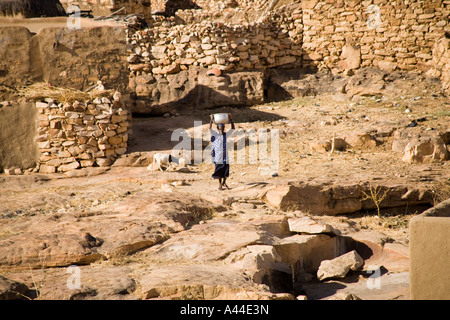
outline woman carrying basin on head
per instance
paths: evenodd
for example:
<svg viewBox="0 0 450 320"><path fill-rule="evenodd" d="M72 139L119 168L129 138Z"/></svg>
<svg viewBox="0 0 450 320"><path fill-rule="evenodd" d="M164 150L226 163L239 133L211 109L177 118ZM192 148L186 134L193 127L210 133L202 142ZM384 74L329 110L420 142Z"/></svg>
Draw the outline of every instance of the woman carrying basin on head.
<svg viewBox="0 0 450 320"><path fill-rule="evenodd" d="M212 159L213 164L214 162L215 168L214 172L211 177L219 180L219 190L223 190L224 187L228 189L230 188L226 185L226 180L229 176L229 161L227 149L227 139L233 132L235 128L233 121L230 114L218 114L210 116L210 126L212 149L211 153ZM229 122L231 125L231 130L225 133L225 123ZM212 129L213 122L217 123L217 131Z"/></svg>

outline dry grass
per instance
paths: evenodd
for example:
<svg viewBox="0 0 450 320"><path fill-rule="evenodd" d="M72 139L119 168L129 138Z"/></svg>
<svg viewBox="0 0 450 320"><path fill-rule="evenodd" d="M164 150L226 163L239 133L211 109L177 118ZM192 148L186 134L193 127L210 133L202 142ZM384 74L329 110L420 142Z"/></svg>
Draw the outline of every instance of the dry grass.
<svg viewBox="0 0 450 320"><path fill-rule="evenodd" d="M444 181L446 180L438 180L433 182L433 183L429 185L429 189L432 193L433 201L433 205L435 206L441 202L450 198L450 180Z"/></svg>
<svg viewBox="0 0 450 320"><path fill-rule="evenodd" d="M115 91L111 90L96 91L86 92L71 88L63 88L51 86L50 84L44 82L40 82L26 87L22 89L18 90L18 94L28 100L38 101L42 100L46 98L50 98L56 101L64 103L71 103L75 101L81 101L92 100L98 97L111 97Z"/></svg>

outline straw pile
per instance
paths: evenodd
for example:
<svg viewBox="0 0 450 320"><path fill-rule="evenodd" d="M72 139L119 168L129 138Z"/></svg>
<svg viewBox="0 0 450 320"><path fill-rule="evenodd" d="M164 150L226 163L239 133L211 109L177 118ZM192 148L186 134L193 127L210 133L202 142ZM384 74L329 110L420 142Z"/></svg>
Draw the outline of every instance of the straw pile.
<svg viewBox="0 0 450 320"><path fill-rule="evenodd" d="M113 90L98 90L94 89L88 92L78 90L70 88L63 88L51 86L47 83L41 82L26 87L22 89L18 90L18 94L28 100L35 101L41 101L47 98L50 98L56 101L63 103L71 103L75 101L81 101L94 100L95 98L108 97L112 97L115 91Z"/></svg>

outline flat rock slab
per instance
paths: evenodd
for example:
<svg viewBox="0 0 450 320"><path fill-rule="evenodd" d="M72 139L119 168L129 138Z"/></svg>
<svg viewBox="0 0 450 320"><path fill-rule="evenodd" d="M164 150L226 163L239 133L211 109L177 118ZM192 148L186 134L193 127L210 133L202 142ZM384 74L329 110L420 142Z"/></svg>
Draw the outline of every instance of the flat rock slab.
<svg viewBox="0 0 450 320"><path fill-rule="evenodd" d="M105 205L88 210L58 214L41 215L30 217L21 217L14 219L3 219L0 223L0 232L3 236L0 240L0 247L5 248L0 251L0 266L7 268L36 268L75 265L85 265L101 259L130 254L168 239L171 233L182 231L190 222L202 219L210 215L215 206L205 200L194 197L184 196L165 196L164 201L159 193L150 193L146 192L131 195L122 200L113 201Z"/></svg>
<svg viewBox="0 0 450 320"><path fill-rule="evenodd" d="M267 287L263 285L257 285L248 279L240 269L231 267L230 265L212 264L203 264L199 265L193 264L192 265L160 266L141 272L142 276L138 279L141 289L141 294L143 299L194 299L198 300L207 299L234 299L292 299L293 297L289 294L274 294L268 291Z"/></svg>
<svg viewBox="0 0 450 320"><path fill-rule="evenodd" d="M343 293L352 294L363 300L409 300L410 296L409 289L410 285L408 272L402 272L398 273L387 273L377 277L372 273L363 274L363 276L355 275L347 279L339 280L328 280L325 285L321 282L312 282L302 284L302 288L307 296L308 300L332 300L341 299Z"/></svg>
<svg viewBox="0 0 450 320"><path fill-rule="evenodd" d="M7 275L8 279L18 281L27 285L35 298L46 300L134 300L139 298L133 294L136 289L136 282L131 276L131 269L126 267L116 267L97 265L91 265L89 266L72 266L64 268L54 268L35 270L30 270L10 273Z"/></svg>
<svg viewBox="0 0 450 320"><path fill-rule="evenodd" d="M233 220L224 220L195 225L190 229L176 234L162 244L147 249L160 259L186 261L217 261L225 258L232 252L251 244L273 244L276 237L271 234L256 224L238 222Z"/></svg>
<svg viewBox="0 0 450 320"><path fill-rule="evenodd" d="M299 218L294 218L288 219L289 229L291 232L311 234L320 234L322 233L336 235L340 235L341 233L339 230L328 224L322 223L323 222L318 222L309 217L301 217Z"/></svg>

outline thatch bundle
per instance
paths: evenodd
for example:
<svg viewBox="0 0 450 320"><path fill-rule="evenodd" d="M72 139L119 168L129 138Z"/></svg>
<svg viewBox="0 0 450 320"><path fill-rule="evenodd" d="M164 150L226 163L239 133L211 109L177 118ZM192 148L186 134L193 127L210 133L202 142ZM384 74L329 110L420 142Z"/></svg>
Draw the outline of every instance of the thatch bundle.
<svg viewBox="0 0 450 320"><path fill-rule="evenodd" d="M88 92L78 90L70 88L63 88L52 86L44 82L39 82L41 83L36 83L18 90L18 95L25 98L30 101L40 101L45 99L50 98L58 102L66 103L67 102L71 103L75 101L82 101L93 100L96 98L108 97L109 98L113 97L115 90L99 90L95 88Z"/></svg>
<svg viewBox="0 0 450 320"><path fill-rule="evenodd" d="M40 17L44 17L67 16L66 12L59 0L0 0L0 15L8 16L12 16L21 15L26 18Z"/></svg>

